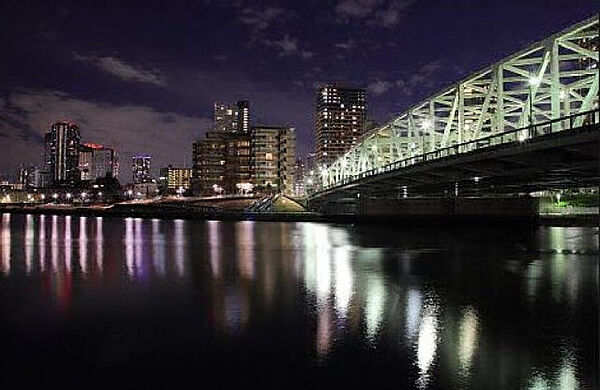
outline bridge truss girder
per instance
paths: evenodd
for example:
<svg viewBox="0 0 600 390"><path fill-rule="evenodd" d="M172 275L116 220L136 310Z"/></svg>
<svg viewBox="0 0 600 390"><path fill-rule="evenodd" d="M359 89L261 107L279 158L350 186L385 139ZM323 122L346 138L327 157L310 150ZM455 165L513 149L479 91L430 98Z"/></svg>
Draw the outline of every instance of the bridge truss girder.
<svg viewBox="0 0 600 390"><path fill-rule="evenodd" d="M599 67L599 27L598 16L571 27L510 56L491 66L475 73L435 95L417 104L384 125L373 130L362 137L360 142L322 172L322 183L324 187L333 187L349 180L364 172L380 168L398 161L405 160L410 164L411 158L436 150L528 126L584 112L598 107ZM560 121L552 124L552 132L561 131L569 126ZM584 118L580 116L570 128L581 126ZM521 137L517 131L512 137ZM507 142L516 140L508 137Z"/></svg>

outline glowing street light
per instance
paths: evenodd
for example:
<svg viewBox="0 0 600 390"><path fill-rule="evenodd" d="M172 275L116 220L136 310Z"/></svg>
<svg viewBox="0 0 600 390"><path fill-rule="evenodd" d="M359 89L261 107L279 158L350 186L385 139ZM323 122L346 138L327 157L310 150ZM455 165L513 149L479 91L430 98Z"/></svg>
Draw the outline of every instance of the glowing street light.
<svg viewBox="0 0 600 390"><path fill-rule="evenodd" d="M533 110L533 87L537 87L541 82L541 78L536 76L531 76L528 81L529 89L529 123L530 127L532 125L534 121Z"/></svg>
<svg viewBox="0 0 600 390"><path fill-rule="evenodd" d="M433 124L432 120L428 119L424 119L421 125L422 130L430 130L432 128Z"/></svg>
<svg viewBox="0 0 600 390"><path fill-rule="evenodd" d="M73 196L72 195L71 193L66 193L66 198L69 199Z"/></svg>
<svg viewBox="0 0 600 390"><path fill-rule="evenodd" d="M430 119L424 119L422 123L421 122L422 138L422 147L424 153L425 151L425 134L431 135L430 131L433 127L433 121Z"/></svg>
<svg viewBox="0 0 600 390"><path fill-rule="evenodd" d="M53 199L58 199L58 195L59 194L55 193L52 195Z"/></svg>

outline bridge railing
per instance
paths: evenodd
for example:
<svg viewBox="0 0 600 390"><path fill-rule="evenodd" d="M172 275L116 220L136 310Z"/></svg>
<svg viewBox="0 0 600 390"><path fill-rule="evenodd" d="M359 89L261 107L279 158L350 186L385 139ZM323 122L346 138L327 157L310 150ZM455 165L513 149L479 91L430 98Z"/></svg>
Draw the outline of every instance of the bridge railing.
<svg viewBox="0 0 600 390"><path fill-rule="evenodd" d="M600 109L596 109L548 121L519 128L458 144L453 145L404 159L347 177L331 185L321 188L320 192L351 183L369 177L426 162L464 154L501 145L516 144L526 144L531 140L554 133L567 131L576 128L600 123Z"/></svg>

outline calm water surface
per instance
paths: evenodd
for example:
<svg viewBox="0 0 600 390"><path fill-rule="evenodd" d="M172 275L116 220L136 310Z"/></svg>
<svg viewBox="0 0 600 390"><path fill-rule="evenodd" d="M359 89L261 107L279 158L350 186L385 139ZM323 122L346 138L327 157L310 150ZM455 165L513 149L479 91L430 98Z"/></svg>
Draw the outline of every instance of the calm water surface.
<svg viewBox="0 0 600 390"><path fill-rule="evenodd" d="M113 387L132 386L250 388L344 388L353 387L411 389L598 389L598 228L482 228L355 226L309 223L230 222L42 216L1 214L0 245L0 387L24 388L32 383L70 388L101 384Z"/></svg>

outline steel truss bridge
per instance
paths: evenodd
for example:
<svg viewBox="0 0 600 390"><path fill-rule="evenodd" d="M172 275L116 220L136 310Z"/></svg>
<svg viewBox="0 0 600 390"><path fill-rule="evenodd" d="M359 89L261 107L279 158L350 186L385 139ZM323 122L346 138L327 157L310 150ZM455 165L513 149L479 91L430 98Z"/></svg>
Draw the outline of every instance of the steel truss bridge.
<svg viewBox="0 0 600 390"><path fill-rule="evenodd" d="M310 199L316 201L344 193L386 193L402 197L417 195L458 194L459 189L476 193L487 190L509 193L578 186L597 185L600 121L598 108L599 70L599 23L597 15L528 47L489 67L475 73L412 107L384 125L370 131L361 138L358 144L321 172L322 186Z"/></svg>

